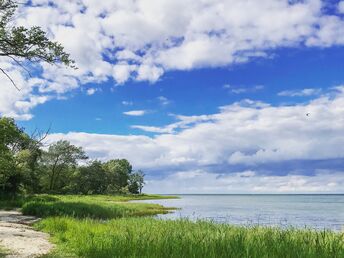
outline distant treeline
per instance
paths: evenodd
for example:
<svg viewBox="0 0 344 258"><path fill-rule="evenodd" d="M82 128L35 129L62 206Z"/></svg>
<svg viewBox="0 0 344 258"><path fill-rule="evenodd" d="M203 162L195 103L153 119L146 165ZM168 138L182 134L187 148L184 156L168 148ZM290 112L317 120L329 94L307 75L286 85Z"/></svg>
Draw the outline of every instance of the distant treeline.
<svg viewBox="0 0 344 258"><path fill-rule="evenodd" d="M136 194L141 193L144 183L144 175L142 171L133 171L132 166L126 159L116 159L105 162L94 160L89 160L82 148L73 145L67 141L59 141L47 146L43 146L44 140L48 134L36 131L31 135L26 134L23 129L18 127L13 119L2 117L0 120L0 194L11 194L22 193L26 194L43 193L68 194L122 194L131 193Z"/></svg>

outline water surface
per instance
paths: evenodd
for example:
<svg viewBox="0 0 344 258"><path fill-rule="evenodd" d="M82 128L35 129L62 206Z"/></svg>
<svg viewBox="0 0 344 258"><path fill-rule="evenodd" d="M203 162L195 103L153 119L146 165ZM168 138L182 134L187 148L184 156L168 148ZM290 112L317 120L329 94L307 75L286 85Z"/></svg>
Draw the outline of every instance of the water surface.
<svg viewBox="0 0 344 258"><path fill-rule="evenodd" d="M290 226L299 227L305 227L319 229L329 229L339 231L344 229L344 195L178 195L182 199L150 200L146 200L142 202L161 204L168 207L176 207L181 209L165 215L158 215L158 217L165 219L188 218L192 220L202 219L211 220L216 222L240 225L262 225L286 227Z"/></svg>

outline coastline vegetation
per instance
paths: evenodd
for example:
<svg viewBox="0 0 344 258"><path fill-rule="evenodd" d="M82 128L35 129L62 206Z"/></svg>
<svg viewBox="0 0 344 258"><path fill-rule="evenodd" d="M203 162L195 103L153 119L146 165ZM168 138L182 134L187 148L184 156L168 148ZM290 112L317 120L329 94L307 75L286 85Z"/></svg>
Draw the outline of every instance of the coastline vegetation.
<svg viewBox="0 0 344 258"><path fill-rule="evenodd" d="M117 218L139 216L145 216L168 213L172 208L167 208L157 204L140 203L130 202L128 201L139 200L143 200L169 198L178 198L174 196L164 196L140 194L142 195L119 195L115 196L105 195L43 195L21 196L17 196L10 198L6 197L0 199L0 209L11 209L20 208L24 215L31 215L43 218L55 216L67 216L77 218L112 219Z"/></svg>
<svg viewBox="0 0 344 258"><path fill-rule="evenodd" d="M344 257L344 235L328 231L319 231L303 229L288 229L284 230L270 227L240 227L203 221L193 222L186 220L160 220L152 218L125 218L103 221L88 219L79 220L67 217L51 217L43 220L36 225L37 229L53 234L53 241L58 244L60 250L78 257L96 258L129 257L230 257L237 258L286 257L291 258L298 257L337 258Z"/></svg>
<svg viewBox="0 0 344 258"><path fill-rule="evenodd" d="M193 222L185 219L171 220L162 220L151 217L151 215L167 213L169 209L156 204L129 202L133 200L139 200L159 198L175 198L171 196L141 195L126 195L120 196L98 195L93 196L73 195L38 195L27 197L21 197L23 213L44 218L33 226L37 229L48 233L52 236L51 240L57 245L55 251L41 258L84 257L90 258L135 257L244 257L250 258L271 257L304 257L341 258L344 254L344 233L329 231L319 231L308 229L283 229L272 227L253 227L235 226L204 221Z"/></svg>

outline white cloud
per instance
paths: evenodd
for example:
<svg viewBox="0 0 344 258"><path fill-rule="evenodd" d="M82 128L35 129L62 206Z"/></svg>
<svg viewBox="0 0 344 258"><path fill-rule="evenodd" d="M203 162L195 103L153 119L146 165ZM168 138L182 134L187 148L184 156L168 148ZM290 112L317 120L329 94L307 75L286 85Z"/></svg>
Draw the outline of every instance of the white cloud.
<svg viewBox="0 0 344 258"><path fill-rule="evenodd" d="M122 104L126 106L132 106L133 104L133 102L131 101L122 101Z"/></svg>
<svg viewBox="0 0 344 258"><path fill-rule="evenodd" d="M129 111L123 112L124 115L133 116L142 116L146 114L148 112L145 110L131 110L133 111Z"/></svg>
<svg viewBox="0 0 344 258"><path fill-rule="evenodd" d="M342 136L344 128L344 87L338 87L336 93L321 96L311 101L307 104L299 104L292 106L273 106L263 103L251 101L238 102L221 108L219 112L211 115L193 116L177 116L178 121L164 127L134 126L143 130L164 134L152 137L142 136L124 136L78 133L73 133L52 135L51 139L65 138L76 144L84 147L91 156L104 159L119 157L125 157L131 160L136 167L154 169L169 167L189 166L194 168L206 166L220 165L231 166L237 165L252 166L258 166L270 163L299 160L324 160L344 158L344 140ZM132 115L143 115L142 110L133 111Z"/></svg>
<svg viewBox="0 0 344 258"><path fill-rule="evenodd" d="M157 99L160 103L161 105L165 106L170 104L171 102L169 99L163 96L159 96L158 98L157 96Z"/></svg>
<svg viewBox="0 0 344 258"><path fill-rule="evenodd" d="M229 90L230 93L236 94L249 93L253 93L264 89L265 88L264 85L257 85L249 87L236 86L228 84L226 84L222 86L224 87L222 88Z"/></svg>
<svg viewBox="0 0 344 258"><path fill-rule="evenodd" d="M312 96L321 94L322 90L323 89L317 88L305 88L307 89L297 90L290 90L282 91L278 93L278 96L298 97L308 96Z"/></svg>
<svg viewBox="0 0 344 258"><path fill-rule="evenodd" d="M98 90L99 89L93 88L89 88L88 90L87 88L86 94L90 96L91 95L95 94Z"/></svg>
<svg viewBox="0 0 344 258"><path fill-rule="evenodd" d="M54 5L48 0L33 0L31 6L21 4L17 24L28 26L38 25L48 31L51 38L60 41L75 60L79 69L71 70L43 65L43 73L39 77L43 81L34 87L23 86L27 79L25 75L20 73L15 76L16 82L24 88L26 93L14 97L12 93L5 92L6 104L0 103L0 114L6 114L8 109L13 110L15 101L22 100L38 88L39 92L60 95L77 88L82 84L103 82L112 78L116 84L123 84L130 79L142 81L156 82L167 70L188 70L203 67L215 67L231 65L249 61L253 58L269 57L271 50L281 47L327 47L344 44L344 21L341 15L329 15L323 11L323 2L319 0L295 1L283 0L279 1L271 0L262 1L212 0L199 1L193 0L168 0L154 1L154 5L151 0L110 0L106 1L84 0L77 1L63 0L54 1ZM14 115L24 114L22 110L15 110ZM342 11L343 2L337 6ZM0 77L5 84L6 78ZM31 115L29 110L25 115Z"/></svg>
<svg viewBox="0 0 344 258"><path fill-rule="evenodd" d="M130 128L142 130L147 132L160 133L173 133L175 128L174 126L160 127L152 126L134 125Z"/></svg>
<svg viewBox="0 0 344 258"><path fill-rule="evenodd" d="M338 5L338 10L340 13L344 13L344 1L340 1Z"/></svg>
<svg viewBox="0 0 344 258"><path fill-rule="evenodd" d="M170 134L176 133L177 130L189 128L195 124L201 122L211 121L211 116L206 115L194 116L192 116L170 115L175 117L178 121L174 123L162 127L150 126L135 125L131 126L131 128L138 129L148 132L159 133L172 133Z"/></svg>
<svg viewBox="0 0 344 258"><path fill-rule="evenodd" d="M228 193L255 193L259 194L268 193L341 193L344 186L344 171L337 171L330 173L326 171L319 171L313 176L296 175L290 174L284 176L258 175L253 171L246 171L234 173L211 173L202 170L184 171L173 173L165 178L148 180L144 190L149 193L176 194L199 193L215 194Z"/></svg>

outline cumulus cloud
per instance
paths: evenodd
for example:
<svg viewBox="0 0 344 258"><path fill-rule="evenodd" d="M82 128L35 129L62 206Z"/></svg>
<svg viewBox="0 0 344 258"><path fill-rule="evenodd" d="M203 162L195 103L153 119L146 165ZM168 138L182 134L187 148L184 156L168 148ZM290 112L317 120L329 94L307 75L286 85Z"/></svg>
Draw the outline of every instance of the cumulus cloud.
<svg viewBox="0 0 344 258"><path fill-rule="evenodd" d="M83 146L91 157L105 160L113 158L128 158L136 168L140 168L150 171L168 172L172 176L197 178L199 172L202 175L214 174L214 190L217 182L221 182L228 176L229 180L235 179L231 187L254 176L251 183L264 181L264 185L256 184L255 191L275 191L279 192L288 191L320 191L322 181L329 183L323 188L327 191L338 189L343 186L343 182L336 186L334 172L341 175L344 168L340 165L344 159L344 86L335 88L334 92L322 95L304 104L296 104L292 106L275 106L265 103L247 100L220 107L219 112L214 114L197 116L176 116L177 122L161 127L135 126L146 131L161 133L151 137L140 135L132 135L128 136L93 134L77 132L50 135L49 141L64 138L77 145ZM322 171L308 164L322 161ZM281 173L282 169L296 163L293 169ZM175 174L176 170L183 171L184 174ZM269 182L273 182L274 186L269 187ZM216 176L223 179L217 181Z"/></svg>
<svg viewBox="0 0 344 258"><path fill-rule="evenodd" d="M317 95L321 94L322 90L323 89L317 88L305 88L307 89L297 90L290 90L282 91L278 93L278 96L298 97L302 97L309 96Z"/></svg>
<svg viewBox="0 0 344 258"><path fill-rule="evenodd" d="M145 0L110 0L106 1L86 0L75 1L65 0L33 0L27 5L21 5L17 21L19 25L32 26L37 25L48 31L51 38L62 43L77 63L79 70L67 70L60 67L53 67L42 65L42 73L37 75L41 83L35 86L25 86L25 93L16 95L3 91L4 98L8 99L6 104L0 103L0 113L5 114L9 108L17 115L30 116L30 111L15 110L14 103L35 92L54 94L63 94L87 83L99 83L112 79L118 84L123 84L128 80L148 81L152 83L160 79L167 70L187 70L204 67L220 67L249 61L253 58L261 58L268 57L271 50L281 47L327 47L344 44L344 23L342 15L328 14L323 7L325 1L318 0L296 1L283 0L279 1L271 0L262 1L210 0L203 1L189 0L163 0L159 1ZM13 75L19 85L26 85L27 79L25 75L14 71ZM342 1L337 7L342 10ZM5 78L1 78L5 84Z"/></svg>
<svg viewBox="0 0 344 258"><path fill-rule="evenodd" d="M129 111L123 112L124 115L131 116L142 116L146 114L148 112L145 110L131 110L133 111Z"/></svg>

